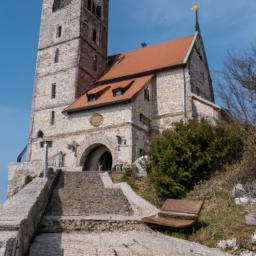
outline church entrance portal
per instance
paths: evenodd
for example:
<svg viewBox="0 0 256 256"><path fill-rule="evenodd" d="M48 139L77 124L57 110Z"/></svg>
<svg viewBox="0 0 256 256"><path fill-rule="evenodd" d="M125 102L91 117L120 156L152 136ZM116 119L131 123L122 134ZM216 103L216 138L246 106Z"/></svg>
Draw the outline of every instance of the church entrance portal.
<svg viewBox="0 0 256 256"><path fill-rule="evenodd" d="M111 153L109 149L105 146L101 144L97 145L96 145L91 149L90 150L85 158L83 169L85 171L109 171L112 169L112 165L113 161Z"/></svg>

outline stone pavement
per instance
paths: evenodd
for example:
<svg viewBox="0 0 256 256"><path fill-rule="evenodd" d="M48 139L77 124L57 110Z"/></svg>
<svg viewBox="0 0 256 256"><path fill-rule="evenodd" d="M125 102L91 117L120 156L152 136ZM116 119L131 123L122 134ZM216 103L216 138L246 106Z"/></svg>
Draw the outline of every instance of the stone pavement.
<svg viewBox="0 0 256 256"><path fill-rule="evenodd" d="M130 232L114 232L92 233L73 233L51 234L42 234L37 237L31 248L29 256L109 256L228 256L228 254L223 253L216 249L210 249L201 245L194 243L170 237L157 233L149 232L132 231Z"/></svg>

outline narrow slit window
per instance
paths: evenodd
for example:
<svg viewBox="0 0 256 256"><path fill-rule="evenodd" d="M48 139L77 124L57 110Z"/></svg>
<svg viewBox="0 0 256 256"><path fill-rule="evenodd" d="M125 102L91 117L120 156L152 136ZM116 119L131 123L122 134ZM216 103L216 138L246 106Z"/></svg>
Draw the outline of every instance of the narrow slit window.
<svg viewBox="0 0 256 256"><path fill-rule="evenodd" d="M57 29L57 38L60 38L62 35L62 26L58 26Z"/></svg>
<svg viewBox="0 0 256 256"><path fill-rule="evenodd" d="M140 120L143 125L149 126L150 125L150 121L146 116L141 113L140 116Z"/></svg>
<svg viewBox="0 0 256 256"><path fill-rule="evenodd" d="M51 120L50 124L53 126L55 123L55 111L52 111L51 114Z"/></svg>
<svg viewBox="0 0 256 256"><path fill-rule="evenodd" d="M54 62L57 63L59 62L59 56L60 52L59 49L56 49L55 53Z"/></svg>
<svg viewBox="0 0 256 256"><path fill-rule="evenodd" d="M205 81L205 77L204 72L200 72L201 79L204 83Z"/></svg>
<svg viewBox="0 0 256 256"><path fill-rule="evenodd" d="M97 55L95 55L93 61L93 67L94 71L97 71L98 58Z"/></svg>
<svg viewBox="0 0 256 256"><path fill-rule="evenodd" d="M96 12L96 8L95 3L93 3L92 7L92 11L94 15Z"/></svg>
<svg viewBox="0 0 256 256"><path fill-rule="evenodd" d="M93 31L92 38L92 39L96 44L97 40L97 32L95 28Z"/></svg>
<svg viewBox="0 0 256 256"><path fill-rule="evenodd" d="M92 1L90 0L88 0L87 4L87 8L90 12L91 11L92 3Z"/></svg>
<svg viewBox="0 0 256 256"><path fill-rule="evenodd" d="M99 18L101 18L102 14L102 10L101 6L97 6L96 9L96 16Z"/></svg>
<svg viewBox="0 0 256 256"><path fill-rule="evenodd" d="M200 95L200 91L199 87L196 87L196 93L199 97Z"/></svg>
<svg viewBox="0 0 256 256"><path fill-rule="evenodd" d="M52 84L51 93L51 98L54 99L56 98L56 84L54 84L56 83Z"/></svg>
<svg viewBox="0 0 256 256"><path fill-rule="evenodd" d="M144 91L144 98L146 101L150 101L150 95L149 90L147 87Z"/></svg>

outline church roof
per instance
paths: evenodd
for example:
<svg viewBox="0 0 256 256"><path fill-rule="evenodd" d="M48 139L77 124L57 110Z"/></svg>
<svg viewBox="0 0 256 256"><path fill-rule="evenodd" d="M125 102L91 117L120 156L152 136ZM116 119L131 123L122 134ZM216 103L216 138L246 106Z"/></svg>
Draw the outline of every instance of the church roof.
<svg viewBox="0 0 256 256"><path fill-rule="evenodd" d="M118 82L110 83L97 86L88 91L85 95L82 96L64 110L64 112L70 113L103 106L127 101L131 100L134 96L150 82L153 76L154 75L148 75L150 76L145 76L137 78L125 80ZM121 92L121 94L116 94L117 90Z"/></svg>
<svg viewBox="0 0 256 256"><path fill-rule="evenodd" d="M127 77L143 73L150 72L166 68L180 65L185 63L186 59L194 40L195 36L194 34L185 37L151 46L148 46L131 51L120 54L116 56L114 64L111 67L99 80L99 82L117 79L123 77Z"/></svg>
<svg viewBox="0 0 256 256"><path fill-rule="evenodd" d="M151 46L147 46L142 48L124 53L111 57L114 61L112 65L108 70L95 84L96 86L91 89L84 95L78 99L63 111L69 113L99 107L105 105L127 101L133 98L152 78L155 73L161 70L173 68L182 65L186 64L198 33L185 37ZM123 94L119 96L115 95L115 89L122 89Z"/></svg>

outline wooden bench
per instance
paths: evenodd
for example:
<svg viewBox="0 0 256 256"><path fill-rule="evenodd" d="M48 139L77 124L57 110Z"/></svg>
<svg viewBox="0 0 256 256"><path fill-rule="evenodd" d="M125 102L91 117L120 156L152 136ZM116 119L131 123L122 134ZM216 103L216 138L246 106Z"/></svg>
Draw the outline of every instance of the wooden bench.
<svg viewBox="0 0 256 256"><path fill-rule="evenodd" d="M169 199L167 200L166 200L158 215L157 215L146 217L142 219L144 223L148 224L152 224L181 229L189 227L195 224L197 221L204 203L203 201L183 200L177 200Z"/></svg>

